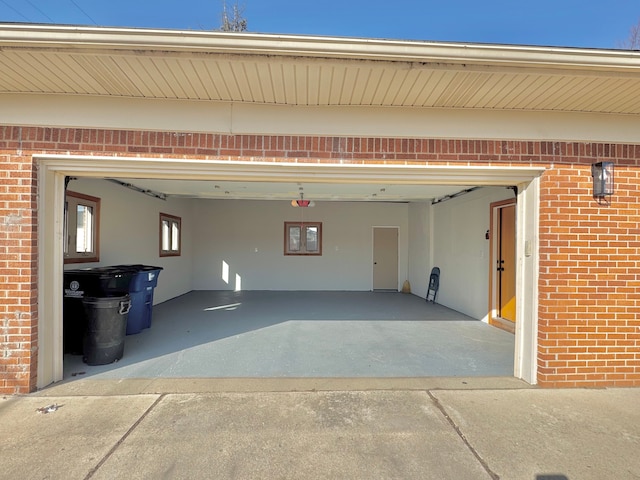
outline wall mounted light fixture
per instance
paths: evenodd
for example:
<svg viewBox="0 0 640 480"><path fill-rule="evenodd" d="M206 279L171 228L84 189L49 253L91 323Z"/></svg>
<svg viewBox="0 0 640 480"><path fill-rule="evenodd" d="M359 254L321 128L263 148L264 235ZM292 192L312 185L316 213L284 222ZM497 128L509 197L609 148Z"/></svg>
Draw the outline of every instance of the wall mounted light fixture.
<svg viewBox="0 0 640 480"><path fill-rule="evenodd" d="M603 198L607 196L613 195L614 189L614 162L599 162L592 165L591 169L593 180L593 196L596 198Z"/></svg>

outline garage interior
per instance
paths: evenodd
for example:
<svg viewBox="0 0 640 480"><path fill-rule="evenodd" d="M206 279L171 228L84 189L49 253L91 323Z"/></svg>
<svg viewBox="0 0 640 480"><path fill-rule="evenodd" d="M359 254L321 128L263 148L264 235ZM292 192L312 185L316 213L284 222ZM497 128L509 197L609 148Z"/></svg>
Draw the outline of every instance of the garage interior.
<svg viewBox="0 0 640 480"><path fill-rule="evenodd" d="M163 267L154 295L153 326L125 339L125 356L115 364L87 366L79 355L64 355L64 379L95 378L349 377L514 376L515 335L489 324L487 304L489 300L490 204L516 197L511 185L432 184L381 182L314 182L301 175L301 181L232 181L220 178L202 180L117 177L72 177L67 190L100 198L100 263L66 265L64 269L134 263ZM318 257L283 256L283 225L284 221L323 222L323 254ZM376 227L398 231L396 288L376 289L373 278L375 260L373 231ZM182 219L182 256L173 258L158 257L158 213L174 214ZM436 305L425 301L430 269L437 265L442 271ZM314 207L292 208L291 201L303 197L316 203ZM412 293L399 293L407 280Z"/></svg>

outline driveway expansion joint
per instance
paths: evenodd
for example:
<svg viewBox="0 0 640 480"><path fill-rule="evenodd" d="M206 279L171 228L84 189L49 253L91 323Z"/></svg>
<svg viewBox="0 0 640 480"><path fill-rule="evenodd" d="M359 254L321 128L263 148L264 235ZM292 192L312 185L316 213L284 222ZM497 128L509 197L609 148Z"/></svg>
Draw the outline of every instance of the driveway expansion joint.
<svg viewBox="0 0 640 480"><path fill-rule="evenodd" d="M439 400L434 396L430 390L425 391L434 404L464 443L490 477L493 480L499 480L500 476L491 470L491 469L487 463L480 455L467 439L464 434L455 422L450 416Z"/></svg>
<svg viewBox="0 0 640 480"><path fill-rule="evenodd" d="M114 445L106 454L95 467L90 470L84 478L84 480L90 480L100 468L113 454L119 447L138 426L159 403L165 398L167 394L160 394L153 403L147 409Z"/></svg>

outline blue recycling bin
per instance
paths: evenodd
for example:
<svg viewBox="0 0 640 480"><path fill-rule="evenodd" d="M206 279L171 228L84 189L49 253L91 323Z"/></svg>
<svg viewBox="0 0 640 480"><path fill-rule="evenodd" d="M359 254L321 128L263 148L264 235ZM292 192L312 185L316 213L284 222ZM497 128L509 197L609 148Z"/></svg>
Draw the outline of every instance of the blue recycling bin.
<svg viewBox="0 0 640 480"><path fill-rule="evenodd" d="M128 314L126 333L128 335L140 333L142 330L151 326L152 319L153 301L154 290L157 285L159 275L163 267L136 264L132 265L119 265L115 267L125 270L132 270L135 272L131 278L128 291L131 301L131 307Z"/></svg>

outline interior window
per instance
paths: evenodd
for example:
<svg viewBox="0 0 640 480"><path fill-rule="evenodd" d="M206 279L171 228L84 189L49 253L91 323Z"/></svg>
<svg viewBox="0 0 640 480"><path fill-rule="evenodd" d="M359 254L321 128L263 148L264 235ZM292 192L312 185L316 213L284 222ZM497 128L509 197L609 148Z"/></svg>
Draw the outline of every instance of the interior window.
<svg viewBox="0 0 640 480"><path fill-rule="evenodd" d="M64 225L64 263L86 263L99 261L99 227L100 199L95 197L67 190L65 200Z"/></svg>
<svg viewBox="0 0 640 480"><path fill-rule="evenodd" d="M179 217L163 213L160 213L160 256L179 256L181 253L181 218Z"/></svg>
<svg viewBox="0 0 640 480"><path fill-rule="evenodd" d="M322 222L285 222L285 242L284 255L322 255Z"/></svg>

